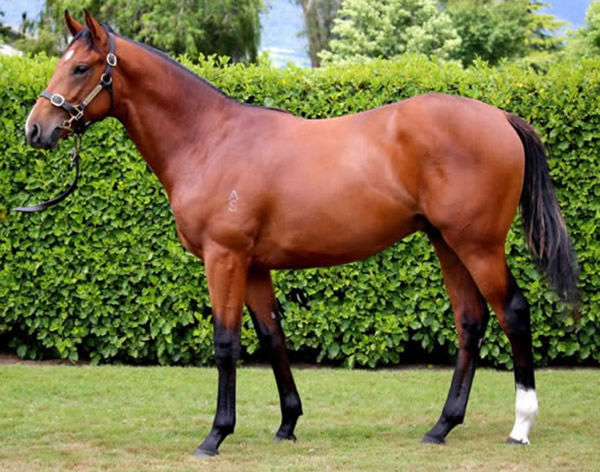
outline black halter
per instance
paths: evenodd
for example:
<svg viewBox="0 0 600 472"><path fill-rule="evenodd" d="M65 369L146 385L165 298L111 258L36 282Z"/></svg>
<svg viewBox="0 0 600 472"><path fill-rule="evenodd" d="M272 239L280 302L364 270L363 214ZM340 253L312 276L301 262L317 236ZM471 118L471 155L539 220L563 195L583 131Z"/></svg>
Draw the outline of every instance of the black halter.
<svg viewBox="0 0 600 472"><path fill-rule="evenodd" d="M56 197L50 200L34 206L18 207L13 209L14 211L25 212L34 212L44 210L57 204L63 200L73 192L76 188L79 176L79 149L81 136L94 121L86 122L84 118L84 110L96 97L101 92L106 89L110 94L110 109L108 113L112 112L113 104L112 73L113 69L117 64L117 58L115 54L115 38L113 34L105 28L109 41L109 51L106 57L106 62L104 71L99 82L77 106L67 102L61 94L44 91L41 93L41 97L48 99L53 106L64 109L69 115L69 119L65 120L61 127L73 133L74 139L73 148L71 152L71 161L70 166L75 168L75 178L73 182L66 190Z"/></svg>

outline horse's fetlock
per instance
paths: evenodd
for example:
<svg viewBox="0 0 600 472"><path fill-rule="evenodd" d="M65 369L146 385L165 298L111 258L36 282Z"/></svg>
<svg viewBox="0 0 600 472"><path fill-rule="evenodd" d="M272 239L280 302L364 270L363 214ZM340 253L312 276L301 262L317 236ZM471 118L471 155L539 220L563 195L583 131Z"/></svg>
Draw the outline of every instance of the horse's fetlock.
<svg viewBox="0 0 600 472"><path fill-rule="evenodd" d="M465 409L458 405L446 404L442 412L442 418L445 423L453 427L463 423L465 414Z"/></svg>
<svg viewBox="0 0 600 472"><path fill-rule="evenodd" d="M455 415L445 416L444 418L449 425L455 426L463 423L464 419L464 414L453 414Z"/></svg>
<svg viewBox="0 0 600 472"><path fill-rule="evenodd" d="M233 433L235 429L235 424L236 422L235 417L227 416L229 415L225 415L219 418L215 418L213 426L218 432L224 436L228 435Z"/></svg>
<svg viewBox="0 0 600 472"><path fill-rule="evenodd" d="M303 413L301 401L298 395L286 395L282 400L281 408L284 416L289 417L298 417Z"/></svg>

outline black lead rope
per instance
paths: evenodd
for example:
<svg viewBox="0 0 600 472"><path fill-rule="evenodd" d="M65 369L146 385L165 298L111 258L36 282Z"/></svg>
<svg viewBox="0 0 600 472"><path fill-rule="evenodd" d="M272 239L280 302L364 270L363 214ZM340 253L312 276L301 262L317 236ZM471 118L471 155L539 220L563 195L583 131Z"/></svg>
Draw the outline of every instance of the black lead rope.
<svg viewBox="0 0 600 472"><path fill-rule="evenodd" d="M14 211L30 213L45 210L59 203L69 196L76 189L79 177L79 165L80 157L79 153L80 143L80 134L73 134L74 140L73 148L71 152L71 158L70 167L75 167L75 179L67 189L55 198L37 205L13 208Z"/></svg>

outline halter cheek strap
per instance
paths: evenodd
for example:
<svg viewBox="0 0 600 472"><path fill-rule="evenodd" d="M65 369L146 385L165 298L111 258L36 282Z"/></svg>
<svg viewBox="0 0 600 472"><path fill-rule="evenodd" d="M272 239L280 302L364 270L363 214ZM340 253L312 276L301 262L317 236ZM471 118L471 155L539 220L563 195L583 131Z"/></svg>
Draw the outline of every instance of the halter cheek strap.
<svg viewBox="0 0 600 472"><path fill-rule="evenodd" d="M69 118L63 122L62 127L77 134L83 134L85 131L93 122L85 122L84 115L85 108L105 89L109 91L111 102L109 114L113 107L112 71L117 65L117 58L115 54L115 38L113 34L106 30L109 42L109 51L106 57L105 68L99 82L78 105L74 105L66 101L63 95L46 91L43 91L40 96L49 100L52 105L56 107L64 110L69 114Z"/></svg>

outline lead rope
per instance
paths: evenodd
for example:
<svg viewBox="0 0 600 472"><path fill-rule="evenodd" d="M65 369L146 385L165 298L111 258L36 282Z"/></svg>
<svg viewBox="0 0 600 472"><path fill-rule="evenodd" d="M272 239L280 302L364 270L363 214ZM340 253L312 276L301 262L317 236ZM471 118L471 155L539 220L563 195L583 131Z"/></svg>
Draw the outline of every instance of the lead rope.
<svg viewBox="0 0 600 472"><path fill-rule="evenodd" d="M81 134L73 134L74 141L72 150L70 156L71 159L69 167L75 167L75 179L67 189L56 197L52 199L37 205L13 208L13 211L23 212L27 213L41 211L56 205L70 195L76 189L79 177L79 168L80 154L79 155Z"/></svg>

